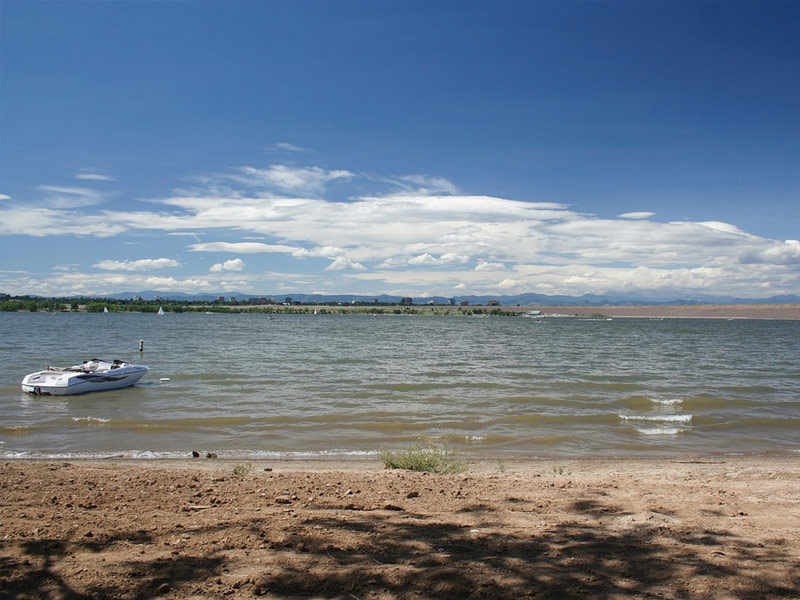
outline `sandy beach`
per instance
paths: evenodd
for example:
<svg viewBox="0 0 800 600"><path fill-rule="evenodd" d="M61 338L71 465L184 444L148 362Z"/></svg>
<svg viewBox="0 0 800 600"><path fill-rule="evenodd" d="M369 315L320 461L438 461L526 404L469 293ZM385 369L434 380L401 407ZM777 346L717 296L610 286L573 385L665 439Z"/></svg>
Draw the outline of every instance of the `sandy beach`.
<svg viewBox="0 0 800 600"><path fill-rule="evenodd" d="M9 461L0 465L0 598L340 598L344 599L441 598L800 598L800 458L781 456L598 460L541 459L515 463L489 462L472 464L462 475L442 475L384 470L378 462L257 462L248 466L222 460L53 462Z"/></svg>
<svg viewBox="0 0 800 600"><path fill-rule="evenodd" d="M587 316L602 315L609 317L668 318L750 319L800 319L800 304L794 303L782 303L780 304L713 304L679 305L605 306L547 306L525 307L524 310L536 309L547 315Z"/></svg>

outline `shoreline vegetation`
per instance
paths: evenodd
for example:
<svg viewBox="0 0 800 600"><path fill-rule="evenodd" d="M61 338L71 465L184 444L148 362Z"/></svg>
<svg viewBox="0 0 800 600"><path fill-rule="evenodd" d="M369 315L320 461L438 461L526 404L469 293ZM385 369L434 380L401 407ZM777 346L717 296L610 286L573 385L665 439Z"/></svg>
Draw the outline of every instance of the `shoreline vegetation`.
<svg viewBox="0 0 800 600"><path fill-rule="evenodd" d="M0 596L12 598L228 598L234 599L303 597L382 600L452 598L776 598L797 598L800 587L800 458L764 455L630 459L538 459L472 463L466 472L447 474L383 469L378 461L255 461L244 468L226 460L134 461L48 461L14 460L0 463L3 538L0 547Z"/></svg>
<svg viewBox="0 0 800 600"><path fill-rule="evenodd" d="M268 315L296 314L341 315L365 314L372 315L461 316L488 316L519 317L535 310L540 317L635 318L783 319L800 320L800 303L738 304L635 305L583 306L547 306L539 305L521 306L479 305L463 306L424 304L397 304L361 302L344 304L321 303L293 304L282 303L268 304L246 301L187 302L165 299L149 300L108 300L93 298L38 298L24 296L3 299L0 303L0 312L51 312L124 313L157 313L160 307L167 313L263 314Z"/></svg>

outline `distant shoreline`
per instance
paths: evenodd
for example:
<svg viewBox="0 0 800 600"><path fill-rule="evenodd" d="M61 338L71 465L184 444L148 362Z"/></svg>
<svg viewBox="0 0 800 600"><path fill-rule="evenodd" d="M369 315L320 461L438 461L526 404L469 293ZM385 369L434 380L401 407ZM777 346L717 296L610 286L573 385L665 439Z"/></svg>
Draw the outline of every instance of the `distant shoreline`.
<svg viewBox="0 0 800 600"><path fill-rule="evenodd" d="M743 319L789 320L800 320L800 303L776 303L774 304L708 304L690 305L578 306L537 305L517 306L502 305L490 306L485 305L451 306L415 304L402 308L413 309L418 314L466 313L479 311L484 315L492 315L492 311L500 311L504 313L526 313L530 311L539 311L542 317L553 317L557 316L574 317L653 318ZM339 313L363 313L370 306L326 305L303 305L291 307L312 314L315 310ZM392 307L376 307L385 310L384 314L392 314ZM260 306L246 307L242 306L245 310L252 308L269 309L271 306Z"/></svg>
<svg viewBox="0 0 800 600"><path fill-rule="evenodd" d="M800 320L800 303L738 304L646 305L579 306L571 305L466 305L462 306L417 304L410 305L330 304L312 304L292 305L274 304L210 305L186 304L164 301L163 308L166 313L198 313L210 312L222 314L261 313L272 315L305 314L337 315L356 314L387 315L407 315L428 316L433 315L474 316L517 316L521 313L535 312L535 316L550 317L637 318L664 319L671 318L718 319ZM21 308L12 312L59 312L102 313L105 306L112 313L155 313L159 304L151 302L145 309L140 306L118 305L110 303L97 303L91 308L86 305L49 310L42 309L31 311Z"/></svg>
<svg viewBox="0 0 800 600"><path fill-rule="evenodd" d="M741 304L675 305L609 306L547 306L525 307L525 310L539 310L545 315L592 316L600 315L617 318L690 318L713 319L800 319L800 302L789 304Z"/></svg>

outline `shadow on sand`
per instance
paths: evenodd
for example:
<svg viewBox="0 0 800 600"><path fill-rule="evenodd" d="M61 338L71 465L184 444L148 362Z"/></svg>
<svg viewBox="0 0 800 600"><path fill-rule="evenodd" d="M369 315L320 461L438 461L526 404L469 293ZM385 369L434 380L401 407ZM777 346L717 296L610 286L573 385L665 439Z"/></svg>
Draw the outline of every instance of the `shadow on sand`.
<svg viewBox="0 0 800 600"><path fill-rule="evenodd" d="M492 507L477 505L464 509L484 516L485 530L434 521L427 516L404 511L299 510L295 524L277 531L268 516L258 520L235 520L190 532L198 540L224 533L238 543L203 551L204 545L188 546L180 552L114 564L114 576L82 584L80 592L61 575L63 560L84 553L112 557L115 545L124 542L152 547L168 537L187 533L182 528L160 533L157 540L145 532L133 532L100 540L0 542L0 599L55 599L114 598L140 600L156 596L252 598L260 596L290 598L416 598L543 598L562 599L585 598L798 598L800 587L800 569L786 575L792 561L779 547L764 548L716 531L673 532L659 527L633 524L623 532L605 526L601 517L626 516L592 498L573 502L565 518L575 520L541 529L534 536L512 528L502 535L491 531ZM774 564L785 571L774 581L767 568L753 573L753 563ZM5 552L11 543L20 543L24 559L13 559Z"/></svg>

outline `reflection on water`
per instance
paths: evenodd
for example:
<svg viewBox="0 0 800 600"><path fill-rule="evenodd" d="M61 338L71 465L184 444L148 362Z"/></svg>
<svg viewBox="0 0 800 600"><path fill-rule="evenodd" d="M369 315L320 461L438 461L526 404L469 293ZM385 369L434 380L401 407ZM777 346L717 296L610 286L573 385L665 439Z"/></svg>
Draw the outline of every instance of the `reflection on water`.
<svg viewBox="0 0 800 600"><path fill-rule="evenodd" d="M584 455L672 455L682 453L797 451L800 447L800 322L788 321L616 319L612 321L565 318L542 319L379 316L289 315L283 316L175 314L165 315L0 313L0 358L0 456L114 454L181 457L194 448L216 451L220 456L267 456L374 452L382 446L409 442L423 436L440 438L459 451L482 456ZM48 364L73 364L94 356L146 364L152 371L134 388L64 398L32 397L19 391L21 377ZM144 353L138 353L138 340L144 340Z"/></svg>

